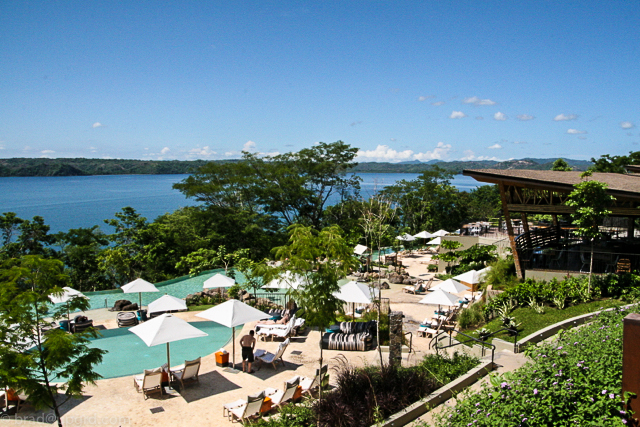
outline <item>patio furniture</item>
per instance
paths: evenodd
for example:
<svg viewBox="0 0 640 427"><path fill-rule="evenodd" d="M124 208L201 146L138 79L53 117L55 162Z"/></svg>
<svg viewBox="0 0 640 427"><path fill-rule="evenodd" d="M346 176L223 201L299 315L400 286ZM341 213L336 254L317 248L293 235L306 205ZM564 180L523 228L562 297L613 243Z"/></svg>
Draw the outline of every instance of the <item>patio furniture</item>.
<svg viewBox="0 0 640 427"><path fill-rule="evenodd" d="M324 386L327 376L328 369L328 365L323 365L321 369L316 369L314 378L301 377L299 383L299 384L302 389L302 394L311 394L315 390L322 384Z"/></svg>
<svg viewBox="0 0 640 427"><path fill-rule="evenodd" d="M631 272L631 263L629 259L625 258L621 259L617 262L616 270L616 274L617 273Z"/></svg>
<svg viewBox="0 0 640 427"><path fill-rule="evenodd" d="M299 385L300 377L296 376L296 377L284 382L284 386L282 390L270 389L265 390L265 394L270 397L273 405L277 406L281 406L286 403L293 400L297 390L302 388Z"/></svg>
<svg viewBox="0 0 640 427"><path fill-rule="evenodd" d="M256 333L258 337L262 338L262 340L266 340L269 336L273 342L273 338L281 338L285 339L291 336L293 328L295 322L295 318L292 318L287 324L285 328L262 328Z"/></svg>
<svg viewBox="0 0 640 427"><path fill-rule="evenodd" d="M246 400L241 399L225 405L223 407L223 416L227 416L229 420L238 419L242 422L244 422L261 414L261 410L266 398L265 392L264 390L253 395L249 395Z"/></svg>
<svg viewBox="0 0 640 427"><path fill-rule="evenodd" d="M199 356L197 359L189 361L185 361L185 363L181 365L174 367L170 369L171 374L174 380L178 380L181 385L181 389L184 389L184 381L189 380L194 380L199 382L198 376L201 363L201 359Z"/></svg>
<svg viewBox="0 0 640 427"><path fill-rule="evenodd" d="M93 320L89 319L83 315L77 315L70 323L70 332L75 333L81 332L93 326Z"/></svg>
<svg viewBox="0 0 640 427"><path fill-rule="evenodd" d="M128 327L137 325L139 323L135 312L119 312L116 317L118 326L119 327Z"/></svg>
<svg viewBox="0 0 640 427"><path fill-rule="evenodd" d="M166 364L160 367L150 370L144 370L143 375L137 376L134 377L134 385L139 393L143 393L144 399L148 399L148 394L159 391L162 396L163 390L162 391L163 374L168 380L168 373L166 372L167 366Z"/></svg>
<svg viewBox="0 0 640 427"><path fill-rule="evenodd" d="M332 326L330 329L334 331L325 333L322 338L322 349L349 351L367 351L371 349L373 345L373 335L375 334L377 323L376 321L371 321L367 322L342 322L338 325Z"/></svg>
<svg viewBox="0 0 640 427"><path fill-rule="evenodd" d="M260 361L260 365L257 369L261 369L263 363L270 363L277 371L277 362L280 361L284 367L283 354L290 342L288 338L278 346L278 349L275 354L270 353L263 350L256 351L256 359Z"/></svg>

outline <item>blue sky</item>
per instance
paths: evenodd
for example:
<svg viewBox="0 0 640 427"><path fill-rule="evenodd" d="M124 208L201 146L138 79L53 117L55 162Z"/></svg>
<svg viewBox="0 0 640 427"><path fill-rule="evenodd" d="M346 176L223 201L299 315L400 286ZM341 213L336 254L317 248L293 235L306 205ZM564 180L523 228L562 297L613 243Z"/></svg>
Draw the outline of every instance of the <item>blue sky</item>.
<svg viewBox="0 0 640 427"><path fill-rule="evenodd" d="M358 161L456 160L463 159L546 157L588 158L640 150L640 51L640 1L523 2L371 1L229 1L225 2L5 1L0 6L0 157L70 157L160 159L220 159L240 157L241 150L269 154L296 151L315 143L341 140L360 149Z"/></svg>

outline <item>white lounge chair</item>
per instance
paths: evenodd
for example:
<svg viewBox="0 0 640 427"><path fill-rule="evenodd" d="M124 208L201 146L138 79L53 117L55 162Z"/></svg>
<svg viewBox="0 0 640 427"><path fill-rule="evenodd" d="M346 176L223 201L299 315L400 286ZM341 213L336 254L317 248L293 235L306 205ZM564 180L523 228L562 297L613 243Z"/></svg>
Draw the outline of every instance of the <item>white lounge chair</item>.
<svg viewBox="0 0 640 427"><path fill-rule="evenodd" d="M277 362L279 361L285 366L283 359L283 354L290 342L288 338L278 346L278 351L274 354L258 350L256 353L256 359L262 361L258 369L262 368L262 363L271 363L277 371Z"/></svg>
<svg viewBox="0 0 640 427"><path fill-rule="evenodd" d="M142 392L145 400L147 399L149 393L157 392L158 390L162 395L162 378L163 374L166 370L167 365L166 364L161 367L151 370L146 370L145 368L143 375L138 376L134 377L134 385L139 393Z"/></svg>
<svg viewBox="0 0 640 427"><path fill-rule="evenodd" d="M327 375L328 369L328 365L324 365L320 370L316 369L316 375L312 378L301 377L299 384L302 388L302 394L311 394L315 390L323 383L324 379Z"/></svg>
<svg viewBox="0 0 640 427"><path fill-rule="evenodd" d="M276 406L281 406L286 403L292 400L295 394L298 387L299 387L300 377L296 376L296 377L284 382L283 390L268 389L264 391L270 398L272 400L272 404Z"/></svg>
<svg viewBox="0 0 640 427"><path fill-rule="evenodd" d="M285 328L262 328L258 331L257 335L265 341L269 336L273 342L273 338L282 338L284 339L289 337L292 333L293 328L295 320L293 317L287 324Z"/></svg>
<svg viewBox="0 0 640 427"><path fill-rule="evenodd" d="M236 418L243 422L261 414L261 409L266 397L264 390L259 393L248 396L246 400L241 399L223 406L223 416L227 416L231 421Z"/></svg>
<svg viewBox="0 0 640 427"><path fill-rule="evenodd" d="M191 361L185 361L185 363L181 365L171 368L171 373L174 379L179 381L183 390L184 386L184 381L187 380L193 379L199 382L198 376L201 363L201 357Z"/></svg>

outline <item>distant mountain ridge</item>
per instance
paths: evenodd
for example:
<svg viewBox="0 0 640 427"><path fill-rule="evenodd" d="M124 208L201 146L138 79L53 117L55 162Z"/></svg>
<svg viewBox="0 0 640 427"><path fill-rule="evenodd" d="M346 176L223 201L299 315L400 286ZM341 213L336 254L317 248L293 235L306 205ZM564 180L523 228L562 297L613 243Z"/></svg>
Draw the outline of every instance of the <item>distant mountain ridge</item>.
<svg viewBox="0 0 640 427"><path fill-rule="evenodd" d="M57 159L40 158L12 158L8 159L0 159L0 177L61 176L114 175L149 174L187 174L192 173L201 166L209 162L205 160L182 161L176 160L144 160L110 159L64 158ZM421 173L436 166L458 175L465 169L521 169L550 170L556 159L540 159L526 158L518 160L498 161L490 160L468 161L444 161L432 160L428 162L413 161L394 163L362 162L348 172L367 173ZM583 171L593 165L591 161L564 159L574 170ZM230 162L238 160L216 160L214 162Z"/></svg>

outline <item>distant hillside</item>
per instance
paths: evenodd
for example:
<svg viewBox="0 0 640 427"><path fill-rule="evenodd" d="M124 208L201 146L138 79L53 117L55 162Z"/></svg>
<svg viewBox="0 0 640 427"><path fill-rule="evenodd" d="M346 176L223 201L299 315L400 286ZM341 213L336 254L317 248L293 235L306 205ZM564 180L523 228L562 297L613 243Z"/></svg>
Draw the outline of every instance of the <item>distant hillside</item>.
<svg viewBox="0 0 640 427"><path fill-rule="evenodd" d="M431 169L435 166L451 172L455 174L460 174L465 169L519 169L550 170L557 159L536 159L526 158L528 159L501 161L484 160L480 161L461 161L417 163L412 162L394 163L383 163L369 162L361 163L350 171L353 172L368 173L420 173ZM565 159L572 168L577 171L584 171L594 164L589 161Z"/></svg>
<svg viewBox="0 0 640 427"><path fill-rule="evenodd" d="M10 159L0 159L0 177L57 176L112 175L153 174L184 174L191 173L208 162L204 160L184 161L172 160L168 161L146 160L63 158L59 159L37 158L12 158ZM420 173L437 166L458 175L465 169L523 169L550 170L555 159L528 159L501 161L456 161L446 162L442 161L389 163L366 162L360 163L349 172L366 173ZM565 159L570 166L579 171L585 170L593 164L589 161ZM237 160L219 160L215 162L228 162Z"/></svg>
<svg viewBox="0 0 640 427"><path fill-rule="evenodd" d="M186 161L170 161L106 159L64 158L58 159L36 158L12 158L10 159L0 159L0 177L56 176L112 175L151 174L183 174L190 173L208 162L204 160Z"/></svg>

